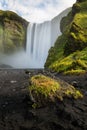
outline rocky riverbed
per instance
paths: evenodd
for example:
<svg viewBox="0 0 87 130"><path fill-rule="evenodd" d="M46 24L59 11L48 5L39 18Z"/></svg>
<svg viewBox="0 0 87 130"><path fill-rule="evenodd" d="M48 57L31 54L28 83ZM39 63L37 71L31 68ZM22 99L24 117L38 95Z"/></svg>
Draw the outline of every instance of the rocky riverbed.
<svg viewBox="0 0 87 130"><path fill-rule="evenodd" d="M65 76L57 74L54 74L47 71L41 70L33 70L29 71L23 70L1 69L0 72L0 130L69 130L86 130L87 128L87 74L78 76ZM28 88L29 84L29 78L33 75L38 74L40 73L45 74L57 79L58 78L62 79L75 86L81 89L82 92L84 96L83 99L73 100L75 99L64 99L64 101L62 102L58 102L54 105L55 104L51 104L41 108L35 109L32 108L32 102L30 101Z"/></svg>

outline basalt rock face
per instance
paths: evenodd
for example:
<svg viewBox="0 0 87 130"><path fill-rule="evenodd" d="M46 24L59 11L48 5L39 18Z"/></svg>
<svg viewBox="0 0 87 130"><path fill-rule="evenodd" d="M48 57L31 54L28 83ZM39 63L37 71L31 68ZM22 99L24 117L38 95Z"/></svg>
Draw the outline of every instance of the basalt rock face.
<svg viewBox="0 0 87 130"><path fill-rule="evenodd" d="M19 16L15 13L11 11L4 11L0 10L0 53L8 54L10 53L14 53L14 52L19 50L20 49L24 49L26 45L26 31L28 22Z"/></svg>

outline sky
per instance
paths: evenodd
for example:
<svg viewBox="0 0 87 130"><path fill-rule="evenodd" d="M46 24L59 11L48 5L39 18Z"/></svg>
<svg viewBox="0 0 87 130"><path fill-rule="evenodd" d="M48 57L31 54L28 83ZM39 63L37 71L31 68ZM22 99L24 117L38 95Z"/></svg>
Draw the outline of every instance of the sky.
<svg viewBox="0 0 87 130"><path fill-rule="evenodd" d="M39 23L45 21L50 20L54 17L58 15L60 13L67 8L72 6L76 1L77 0L0 0L0 10L10 10L15 12L24 18L28 21L30 22L34 22Z"/></svg>

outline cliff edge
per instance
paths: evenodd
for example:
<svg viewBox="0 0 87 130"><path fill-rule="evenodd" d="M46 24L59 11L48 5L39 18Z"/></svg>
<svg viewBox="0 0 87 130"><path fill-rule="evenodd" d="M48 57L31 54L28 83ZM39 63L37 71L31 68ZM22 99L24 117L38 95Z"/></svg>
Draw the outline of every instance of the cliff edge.
<svg viewBox="0 0 87 130"><path fill-rule="evenodd" d="M15 13L11 11L4 11L0 10L0 53L8 54L11 53L15 53L13 52L17 51L22 48L23 50L26 46L26 31L28 22L19 16Z"/></svg>

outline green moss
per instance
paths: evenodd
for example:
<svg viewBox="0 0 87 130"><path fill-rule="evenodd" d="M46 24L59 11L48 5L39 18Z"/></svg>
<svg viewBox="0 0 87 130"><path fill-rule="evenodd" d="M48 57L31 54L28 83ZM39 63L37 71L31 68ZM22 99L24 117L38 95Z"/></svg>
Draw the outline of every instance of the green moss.
<svg viewBox="0 0 87 130"><path fill-rule="evenodd" d="M72 90L68 90L65 92L66 96L71 97L71 96L75 98L73 99L83 98L83 96L79 90L71 91Z"/></svg>
<svg viewBox="0 0 87 130"><path fill-rule="evenodd" d="M68 73L73 74L79 74L85 72L86 72L87 68L87 49L86 49L82 51L80 51L74 52L74 53L68 56L61 60L60 59L60 63L59 61L55 61L49 68L53 70L53 71L60 72L58 73L63 72L65 74L70 74Z"/></svg>
<svg viewBox="0 0 87 130"><path fill-rule="evenodd" d="M83 96L80 91L76 90L76 92L74 96L75 99L78 99L79 97L83 98Z"/></svg>
<svg viewBox="0 0 87 130"><path fill-rule="evenodd" d="M35 108L49 104L51 102L55 102L57 100L62 101L64 97L78 99L78 98L82 98L83 96L80 91L77 90L72 86L68 84L63 81L59 80L61 79L56 80L51 78L47 76L41 75L36 75L32 77L30 81L31 83L30 87L29 85L29 90L32 101L33 99L34 105L33 103L32 107Z"/></svg>
<svg viewBox="0 0 87 130"><path fill-rule="evenodd" d="M39 106L35 103L33 103L32 106L33 109L35 109Z"/></svg>
<svg viewBox="0 0 87 130"><path fill-rule="evenodd" d="M70 34L72 38L76 39L77 40L76 34L72 32Z"/></svg>
<svg viewBox="0 0 87 130"><path fill-rule="evenodd" d="M56 90L60 88L60 87L57 81L54 80L50 78L43 75L37 75L31 78L31 83L33 84L31 88L30 87L31 91L35 89L35 91L38 95L38 93L42 93L45 97L47 97L51 94L49 93L55 93Z"/></svg>
<svg viewBox="0 0 87 130"><path fill-rule="evenodd" d="M1 16L2 20L7 19L18 21L24 25L27 25L26 20L25 20L14 12L12 11L7 11L9 10L5 11L0 10L0 18Z"/></svg>
<svg viewBox="0 0 87 130"><path fill-rule="evenodd" d="M0 24L0 52L3 52L3 28Z"/></svg>
<svg viewBox="0 0 87 130"><path fill-rule="evenodd" d="M80 6L80 11L78 12L76 11L73 19L70 26L71 26L70 29L70 31L68 35L68 41L66 45L65 44L65 49L64 53L68 55L72 52L75 52L77 50L81 50L85 48L86 46L87 48L87 0L86 2L78 3L75 4L79 6ZM73 11L75 8L76 7L73 7Z"/></svg>
<svg viewBox="0 0 87 130"><path fill-rule="evenodd" d="M53 48L53 49L50 50L49 53L45 66L46 68L50 68L52 71L61 72L67 74L72 73L70 74L74 74L83 73L87 71L87 1L82 1L84 2L78 2L74 4L72 10L67 16L62 19L61 24L61 29L63 33L57 40Z"/></svg>
<svg viewBox="0 0 87 130"><path fill-rule="evenodd" d="M75 70L71 69L73 70L67 71L66 72L65 70L64 75L79 75L87 73L86 72L86 71L81 69Z"/></svg>
<svg viewBox="0 0 87 130"><path fill-rule="evenodd" d="M57 41L55 42L55 46L50 49L48 57L46 62L45 65L46 69L48 66L49 68L51 64L57 60L58 61L59 61L64 57L63 52L64 54L64 48L67 41L67 33L64 33L62 36L58 37Z"/></svg>
<svg viewBox="0 0 87 130"><path fill-rule="evenodd" d="M71 22L73 20L72 11L70 11L67 16L66 18L66 16L62 18L62 19L60 23L60 28L62 33L66 31L66 29L68 29Z"/></svg>
<svg viewBox="0 0 87 130"><path fill-rule="evenodd" d="M21 49L25 49L26 32L27 26L27 21L26 21L19 16L15 13L10 11L4 11L0 10L0 52L8 54L11 53L15 53L15 52L20 50Z"/></svg>

